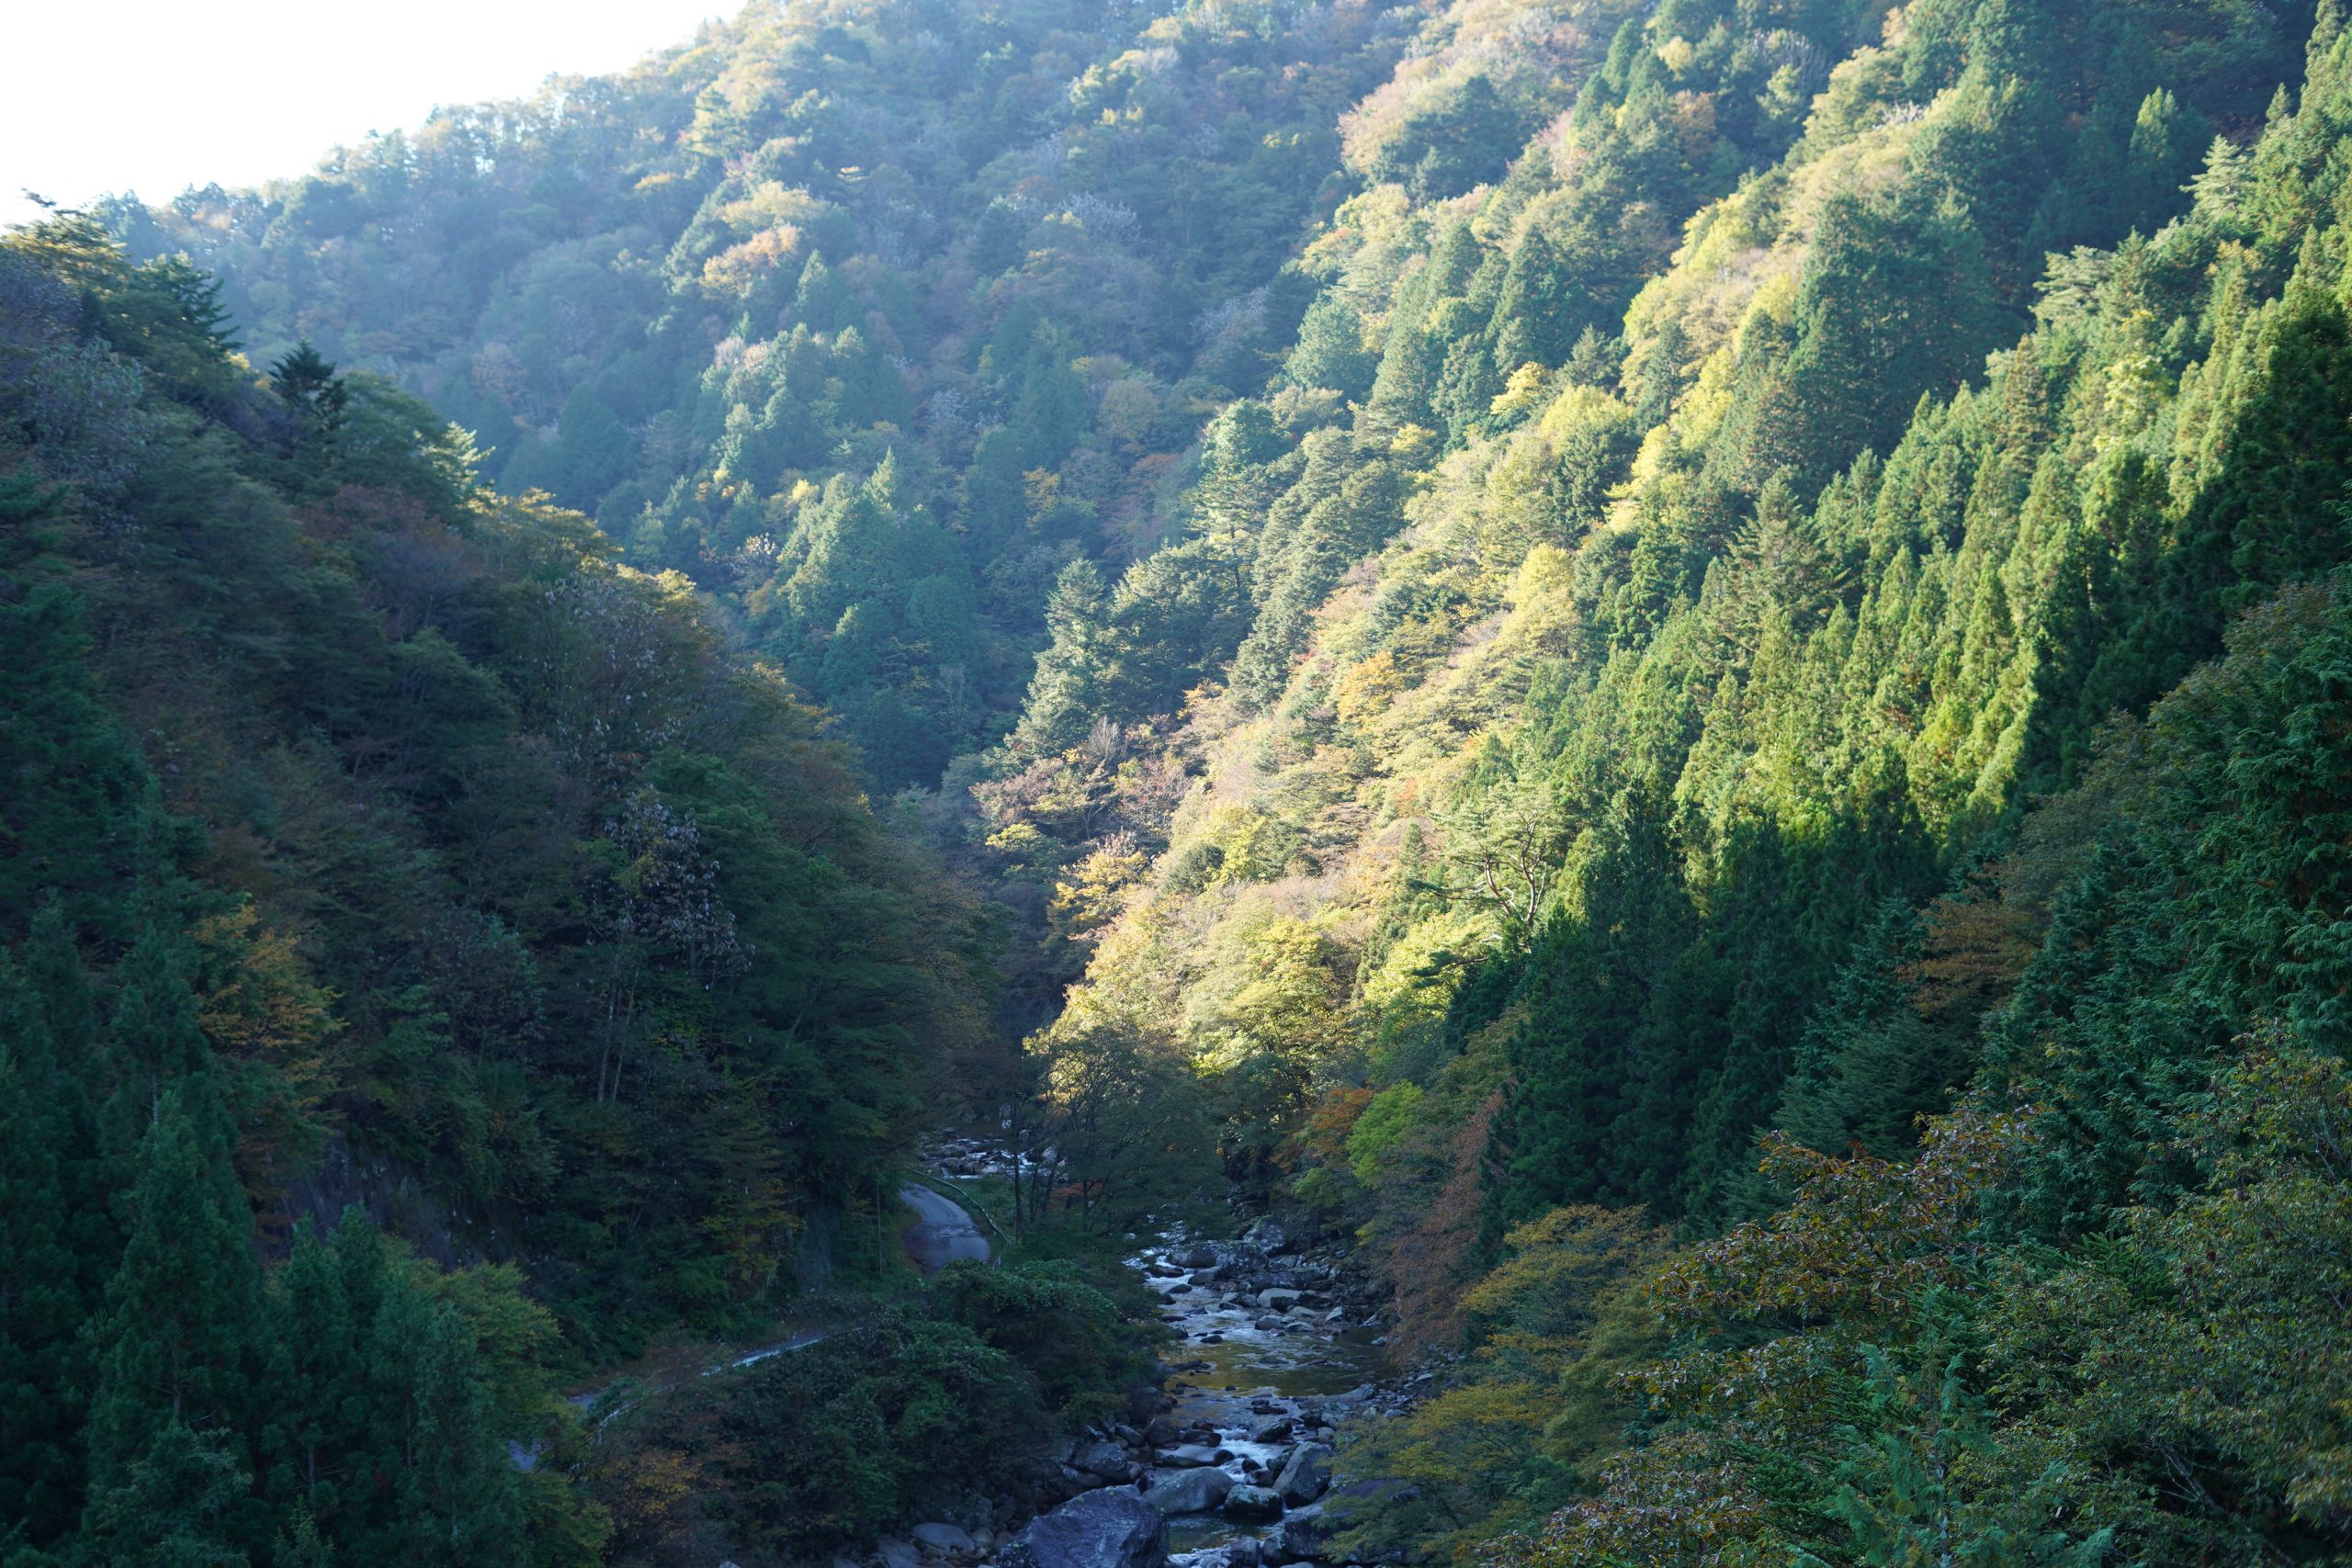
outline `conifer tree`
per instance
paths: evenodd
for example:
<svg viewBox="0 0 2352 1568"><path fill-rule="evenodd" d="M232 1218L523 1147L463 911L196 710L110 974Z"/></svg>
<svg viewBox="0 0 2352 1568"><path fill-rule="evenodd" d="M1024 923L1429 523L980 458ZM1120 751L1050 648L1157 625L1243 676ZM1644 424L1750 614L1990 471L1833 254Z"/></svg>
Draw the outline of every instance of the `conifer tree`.
<svg viewBox="0 0 2352 1568"><path fill-rule="evenodd" d="M1066 458L1085 432L1090 414L1085 387L1071 367L1058 333L1041 332L1034 342L1022 372L1011 420L1012 427L1021 434L1024 461L1032 468L1055 468Z"/></svg>
<svg viewBox="0 0 2352 1568"><path fill-rule="evenodd" d="M330 445L340 430L350 405L350 389L333 363L326 360L306 337L271 367L271 384L280 400L297 415L304 442Z"/></svg>
<svg viewBox="0 0 2352 1568"><path fill-rule="evenodd" d="M121 1248L121 1234L113 1209L115 1167L108 1162L89 1087L99 1065L95 1059L98 1032L96 1003L61 902L51 897L37 912L20 959L25 1011L18 1015L19 1070L26 1077L29 1101L55 1159L77 1297L85 1309L100 1298Z"/></svg>
<svg viewBox="0 0 2352 1568"><path fill-rule="evenodd" d="M830 266L820 252L812 252L802 268L793 300L794 320L797 325L806 325L812 333L831 333L850 324L848 317L854 299L849 289Z"/></svg>
<svg viewBox="0 0 2352 1568"><path fill-rule="evenodd" d="M219 1428L198 1431L176 1417L165 1416L118 1480L93 1495L85 1535L101 1561L127 1568L247 1568L254 1560L239 1542L238 1515L250 1480L233 1453L229 1434Z"/></svg>
<svg viewBox="0 0 2352 1568"><path fill-rule="evenodd" d="M421 1342L414 1348L408 1417L411 1461L400 1488L401 1511L417 1560L488 1563L514 1560L519 1517L514 1469L492 1425L492 1415L469 1328L455 1307L445 1303L428 1310Z"/></svg>
<svg viewBox="0 0 2352 1568"><path fill-rule="evenodd" d="M355 1321L339 1256L306 1227L299 1233L288 1259L271 1277L264 1314L264 1379L270 1393L260 1434L261 1478L267 1495L297 1506L312 1532L364 1500L365 1489L347 1501L345 1489L354 1481L357 1458L350 1426L367 1411L367 1384L358 1357L363 1324ZM365 1226L362 1212L347 1212L338 1231Z"/></svg>
<svg viewBox="0 0 2352 1568"><path fill-rule="evenodd" d="M100 1111L102 1145L117 1191L129 1184L141 1145L160 1115L161 1101L167 1091L180 1091L183 1110L209 1145L226 1150L232 1138L226 1112L211 1077L212 1054L198 1020L196 1002L187 978L186 942L153 906L157 898L151 894L138 937L120 968L121 988L106 1032L104 1059L111 1088Z"/></svg>
<svg viewBox="0 0 2352 1568"><path fill-rule="evenodd" d="M13 1545L50 1542L70 1524L77 1508L79 1466L71 1413L77 1367L75 1335L84 1314L58 1167L31 1080L18 1068L19 1053L36 1057L45 1050L47 1030L21 977L0 952L0 1557Z"/></svg>
<svg viewBox="0 0 2352 1568"><path fill-rule="evenodd" d="M1016 754L1027 758L1050 755L1080 743L1102 705L1102 692L1110 669L1114 632L1108 623L1109 595L1098 569L1084 559L1072 562L1058 575L1046 606L1046 624L1052 641L1037 657L1024 719L1006 743Z"/></svg>
<svg viewBox="0 0 2352 1568"><path fill-rule="evenodd" d="M1529 362L1554 368L1566 365L1580 336L1594 333L1593 324L1581 319L1576 308L1575 279L1569 262L1543 227L1532 227L1511 255L1494 318L1495 366L1503 376Z"/></svg>
<svg viewBox="0 0 2352 1568"><path fill-rule="evenodd" d="M1320 295L1305 313L1285 367L1288 378L1297 386L1329 388L1354 400L1368 395L1378 362L1364 345L1362 317L1335 295Z"/></svg>
<svg viewBox="0 0 2352 1568"><path fill-rule="evenodd" d="M136 1183L128 1195L130 1234L102 1313L91 1325L89 1347L97 1377L89 1410L89 1457L94 1507L103 1518L126 1490L141 1487L141 1466L153 1463L175 1475L187 1469L191 1439L185 1435L227 1430L246 1409L256 1311L257 1271L243 1208L231 1206L226 1148L208 1139L176 1088L164 1090L138 1154Z"/></svg>

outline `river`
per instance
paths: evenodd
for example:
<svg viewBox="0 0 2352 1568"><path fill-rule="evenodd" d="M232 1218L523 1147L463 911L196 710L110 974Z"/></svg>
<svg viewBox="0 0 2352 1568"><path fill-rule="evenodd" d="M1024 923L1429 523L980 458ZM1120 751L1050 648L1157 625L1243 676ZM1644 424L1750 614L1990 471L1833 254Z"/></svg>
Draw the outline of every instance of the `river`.
<svg viewBox="0 0 2352 1568"><path fill-rule="evenodd" d="M1177 1263L1205 1253L1180 1238L1163 1242L1130 1260L1165 1302L1161 1315L1183 1340L1166 1353L1172 1371L1163 1386L1176 1404L1166 1418L1185 1439L1174 1451L1195 1460L1205 1448L1237 1484L1269 1485L1297 1442L1329 1442L1337 1419L1363 1409L1377 1397L1373 1382L1389 1371L1375 1325L1343 1303L1336 1275L1329 1267L1241 1247L1213 1247L1218 1263L1204 1269ZM1319 1520L1320 1498L1292 1504L1280 1522L1238 1523L1220 1512L1175 1513L1170 1518L1170 1547L1174 1554L1199 1552L1255 1538L1270 1564L1295 1560L1282 1543L1288 1525ZM1261 1285L1269 1280L1305 1297L1304 1303L1276 1310L1261 1301ZM1186 1467L1159 1464L1147 1474L1147 1491L1178 1477Z"/></svg>

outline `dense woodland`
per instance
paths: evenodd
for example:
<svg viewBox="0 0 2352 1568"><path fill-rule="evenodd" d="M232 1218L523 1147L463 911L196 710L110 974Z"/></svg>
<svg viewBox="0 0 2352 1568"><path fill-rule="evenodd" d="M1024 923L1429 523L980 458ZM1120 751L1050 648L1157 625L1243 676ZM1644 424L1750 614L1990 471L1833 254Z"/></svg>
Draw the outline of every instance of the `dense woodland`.
<svg viewBox="0 0 2352 1568"><path fill-rule="evenodd" d="M270 186L58 213L0 242L0 1562L820 1562L1092 1416L1141 1363L1111 1274L1036 1259L917 1284L883 1265L893 1184L924 1133L969 1122L1037 1157L1010 1215L1045 1255L1092 1257L1186 1199L1273 1207L1348 1238L1437 1392L1346 1438L1353 1560L1578 1566L2352 1562L2352 43L2338 0L1421 0L1420 5L764 0L628 73L435 116ZM655 1345L752 1339L811 1300L856 1315L826 1347L656 1401L607 1439L560 1398Z"/></svg>

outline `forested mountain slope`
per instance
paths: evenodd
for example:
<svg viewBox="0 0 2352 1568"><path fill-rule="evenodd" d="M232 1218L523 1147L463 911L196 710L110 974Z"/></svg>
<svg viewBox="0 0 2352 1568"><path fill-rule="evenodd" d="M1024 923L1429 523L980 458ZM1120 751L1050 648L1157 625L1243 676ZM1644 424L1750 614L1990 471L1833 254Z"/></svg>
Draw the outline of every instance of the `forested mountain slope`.
<svg viewBox="0 0 2352 1568"><path fill-rule="evenodd" d="M95 223L62 218L0 240L1 660L8 685L0 743L0 1552L74 1542L94 1562L218 1562L202 1548L337 1549L350 1561L582 1561L602 1529L557 1472L514 1473L504 1445L560 1431L548 1374L615 1355L678 1321L717 1329L786 1301L933 1111L939 1065L984 1033L973 910L877 827L839 750L775 671L731 649L680 581L633 572L578 515L479 491L462 441L403 393L298 354L262 381L230 350L210 285L180 263L131 265Z"/></svg>
<svg viewBox="0 0 2352 1568"><path fill-rule="evenodd" d="M2218 646L2223 617L2276 582L2334 562L2341 447L2326 277L2292 288L2336 154L2323 35L2313 103L2294 118L2270 74L2294 66L2279 28L2249 14L1912 10L1822 77L1801 137L1690 219L1616 325L1523 348L1530 270L1626 204L1598 194L1650 114L1696 113L1705 61L1669 11L1620 35L1602 73L1498 185L1431 209L1392 184L1354 197L1308 254L1332 279L1306 319L1369 321L1383 348L1357 355L1351 414L1287 438L1278 412L1331 368L1306 332L1274 396L1220 415L1198 494L1204 536L1246 539L1252 610L1222 694L1195 705L1170 745L1206 772L1145 875L1156 822L1130 811L1094 749L1022 745L1057 710L1136 722L1219 662L1216 649L1171 681L1147 623L1184 545L1138 564L1118 592L1066 599L1001 782L979 792L1001 842L1030 832L1106 948L1064 1021L1173 1032L1229 1066L1228 1152L1276 1150L1320 1090L1387 1095L1348 1160L1326 1162L1316 1183L1364 1187L1402 1121L1467 1140L1413 1156L1457 1171L1479 1218L1453 1247L1566 1200L1634 1201L1709 1221L1745 1212L1747 1150L1857 942L1885 944L1892 967L1920 937L1894 909L1926 907L2007 835L2031 794L2074 782L2109 711L2141 706ZM1955 997L1954 1040L1887 1048L1910 1081L1874 1114L1880 1142L1962 1077L1985 995ZM2139 226L2156 237L2065 252L2045 276L2002 255L2054 240L2120 239ZM2119 206L2101 136L2145 164L2140 207ZM1329 1099L1319 1137L1345 1137L1358 1111ZM1458 1053L1505 1014L1509 1050ZM1757 44L1710 32L1725 70ZM1833 1148L1861 1124L1806 1122Z"/></svg>
<svg viewBox="0 0 2352 1568"><path fill-rule="evenodd" d="M103 213L139 266L70 224L11 241L41 395L19 407L14 614L44 638L20 764L109 787L44 792L11 844L130 844L22 866L17 966L51 1037L144 1037L145 964L186 973L226 1110L180 1112L254 1198L331 1130L396 1154L471 1224L515 1227L535 1285L590 1345L765 1299L793 1230L846 1212L918 1118L928 1064L1043 1164L1019 1212L1115 1233L1217 1180L1351 1236L1440 1391L1341 1456L1367 1480L1334 1560L1476 1555L1552 1563L2326 1562L2352 1551L2346 1374L2345 667L2352 445L2352 49L2336 0L1695 0L962 7L865 0L752 7L632 73L434 118L276 186ZM55 1146L127 1159L102 1110L135 1075L106 1065L57 1102ZM220 309L278 374L270 394L222 368ZM995 925L924 866L933 852L975 874ZM160 423L128 439L84 410L131 400ZM20 1179L121 1190L126 1165ZM684 1562L687 1547L624 1528L623 1553ZM892 840L850 779L900 796ZM832 711L838 752L778 677ZM149 478L209 462L235 483Z"/></svg>
<svg viewBox="0 0 2352 1568"><path fill-rule="evenodd" d="M728 592L757 645L843 716L878 783L933 784L956 751L978 748L1018 698L1046 585L1070 558L1156 534L1170 474L1207 411L1259 385L1305 300L1279 277L1335 166L1339 116L1387 72L1400 40L1396 21L1361 6L1154 14L1126 6L861 4L752 6L694 45L616 79L556 85L536 102L443 115L416 133L383 137L265 197L204 192L127 225L135 248L188 251L229 280L224 304L273 355L307 333L329 355L381 371L479 434L502 489L540 488L594 514L640 570L682 569Z"/></svg>
<svg viewBox="0 0 2352 1568"><path fill-rule="evenodd" d="M1359 1550L1466 1549L1587 1493L1530 1551L1544 1562L1905 1561L1936 1540L2002 1561L2230 1562L2342 1549L2344 1455L2296 1389L2301 1355L2331 1348L2346 1194L2324 1170L2344 1101L2339 821L2338 590L2269 593L2344 561L2347 415L2341 197L2347 51L2332 12L2319 18L2301 83L2271 18L2227 11L1912 6L1822 78L1801 137L1692 218L1617 320L1542 354L1512 344L1514 277L1590 231L1554 226L1646 103L1694 116L1707 55L1663 6L1504 181L1426 218L1418 265L1395 265L1395 217L1426 211L1394 186L1357 197L1314 247L1332 280L1306 320L1349 309L1383 344L1355 366L1351 417L1291 443L1250 403L1218 426L1271 433L1202 488L1256 515L1252 618L1220 693L1194 701L1171 742L1203 774L1157 844L1144 835L1072 842L1098 954L1041 1049L1072 1062L1155 1040L1203 1065L1231 1174L1283 1185L1351 1224L1396 1284L1408 1329L1477 1350L1453 1392L1362 1443L1355 1463L1411 1478L1422 1495L1362 1517ZM1148 649L1102 597L1072 608L1041 665L1030 715L1077 688L1113 716ZM1004 817L1051 831L1052 785L982 794ZM1085 747L1029 764L1038 781L1101 775ZM1652 1249L1763 1215L1657 1266Z"/></svg>

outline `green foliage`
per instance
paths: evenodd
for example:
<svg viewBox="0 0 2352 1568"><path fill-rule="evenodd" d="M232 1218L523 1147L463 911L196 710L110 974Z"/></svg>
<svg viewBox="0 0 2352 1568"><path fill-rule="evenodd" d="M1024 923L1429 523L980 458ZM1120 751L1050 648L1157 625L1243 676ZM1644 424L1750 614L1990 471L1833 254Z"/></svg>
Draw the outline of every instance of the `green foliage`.
<svg viewBox="0 0 2352 1568"><path fill-rule="evenodd" d="M374 138L332 167L255 192L197 191L167 209L108 213L138 255L187 253L227 280L220 297L279 376L303 430L333 422L334 359L432 389L440 415L481 434L485 475L511 496L539 489L601 519L642 571L684 570L748 610L759 649L840 715L871 783L934 788L953 757L983 750L1018 713L1048 585L1074 555L1115 567L1152 536L1162 479L1217 402L1260 389L1307 299L1269 297L1338 157L1337 114L1389 70L1403 18L1352 11L1295 37L1273 10L1086 19L1052 4L980 14L914 0L858 0L808 13L766 6L578 96L447 112L419 130ZM1427 124L1447 180L1505 157L1522 112L1498 107L1490 88ZM946 648L891 615L914 580L935 573L974 587L969 638ZM903 491L890 517L842 517L835 485L856 490L894 459ZM869 604L865 657L832 658L836 626L850 604ZM1060 136L1049 175L1032 171L1039 134ZM74 254L98 256L105 236L93 225Z"/></svg>
<svg viewBox="0 0 2352 1568"><path fill-rule="evenodd" d="M2019 1453L2105 1477L2100 1514L2125 1541L2169 1561L2221 1561L2259 1551L2313 1555L2344 1550L2352 1457L2346 1445L2342 1358L2333 1353L2332 1299L2343 1290L2342 1246L2352 1214L2342 1156L2348 1093L2344 1061L2273 1032L2252 1041L2179 1123L2209 1177L2203 1190L2179 1205L2134 1205L2112 1235L2061 1259L2027 1254L1993 1321L1995 1384L2019 1430L2003 1435ZM2146 1481L2161 1474L2194 1499L2245 1497L2237 1507L2188 1506Z"/></svg>
<svg viewBox="0 0 2352 1568"><path fill-rule="evenodd" d="M2252 113L2294 69L2291 29L2244 29L2231 7L1917 6L1870 49L1826 15L1666 6L1579 67L1576 107L1513 161L1427 160L1461 99L1487 100L1446 34L1350 123L1352 166L1391 184L1353 196L1308 250L1325 294L1304 315L1280 390L1216 424L1161 571L1237 544L1246 623L1169 746L1206 775L1164 818L1069 778L1082 716L1159 733L1118 678L1139 648L1092 610L1052 737L980 793L995 843L1023 864L1089 868L1093 954L1069 1012L1168 1032L1214 1072L1229 1169L1294 1190L1338 1224L1398 1291L1401 1337L1484 1333L1469 1303L1513 1272L1525 1228L1564 1205L1644 1205L1696 1249L1653 1280L1672 1358L1617 1386L1627 1404L1475 1359L1456 1385L1362 1450L1367 1469L1412 1480L1351 1527L1365 1549L1472 1549L1566 1506L1524 1549L1546 1562L2223 1561L2336 1551L2325 1437L2299 1461L2216 1408L2194 1437L2072 1410L2047 1431L2041 1392L2009 1381L1997 1325L2052 1269L2097 1270L2130 1218L2221 1192L2187 1131L2233 1038L2271 1019L2333 1045L2345 45L2324 17L2300 96ZM1396 524L1353 536L1333 527L1351 484L1394 472ZM2244 1408L2293 1417L2249 1346ZM1550 1415L1573 1407L1582 1446L1545 1448Z"/></svg>
<svg viewBox="0 0 2352 1568"><path fill-rule="evenodd" d="M247 1393L258 1280L236 1191L226 1180L225 1149L207 1145L207 1131L176 1089L155 1095L153 1124L140 1146L137 1180L126 1198L130 1220L122 1258L91 1330L96 1379L89 1414L89 1464L95 1507L106 1511L109 1492L141 1484L134 1472L152 1461L180 1471L185 1433L222 1431L232 1421Z"/></svg>
<svg viewBox="0 0 2352 1568"><path fill-rule="evenodd" d="M653 1394L604 1421L591 1463L595 1483L615 1507L618 1552L659 1557L722 1533L746 1549L805 1555L861 1547L946 1489L1001 1488L1041 1461L1049 1442L1105 1414L1120 1390L1147 1374L1151 1362L1121 1309L1067 1262L1016 1261L998 1268L960 1261L943 1271L918 1295L799 1346Z"/></svg>
<svg viewBox="0 0 2352 1568"><path fill-rule="evenodd" d="M964 1261L948 1267L931 1285L935 1311L1014 1359L1035 1382L1038 1397L1049 1417L1065 1429L1100 1413L1124 1382L1148 1372L1115 1304L1069 1263L1042 1261L992 1269Z"/></svg>
<svg viewBox="0 0 2352 1568"><path fill-rule="evenodd" d="M480 490L471 446L413 398L299 347L264 382L228 356L213 290L169 267L133 267L90 225L58 220L0 243L0 350L11 366L0 514L0 634L12 694L0 728L0 1072L6 1076L8 1230L0 1260L1 1551L122 1561L593 1562L609 1529L567 1465L518 1472L508 1450L563 1436L548 1372L689 1317L717 1326L753 1318L830 1259L797 1235L867 1190L928 1117L931 1055L978 1038L967 909L874 821L841 753L771 671L725 649L682 582L626 572L583 519ZM329 1242L287 1237L313 1164L331 1148L401 1231L440 1258L528 1258L530 1282L511 1264L443 1272L348 1213ZM161 288L185 328L117 340ZM170 356L210 354L211 382Z"/></svg>
<svg viewBox="0 0 2352 1568"><path fill-rule="evenodd" d="M1465 1297L1472 1357L1449 1385L1399 1418L1351 1432L1343 1461L1353 1470L1398 1479L1419 1494L1407 1503L1382 1506L1340 1503L1341 1543L1354 1551L1468 1551L1502 1534L1532 1526L1577 1492L1581 1472L1615 1446L1636 1407L1611 1385L1657 1349L1660 1337L1644 1310L1637 1286L1666 1250L1639 1210L1561 1209L1509 1233L1508 1258Z"/></svg>
<svg viewBox="0 0 2352 1568"><path fill-rule="evenodd" d="M886 1175L945 1086L1004 1111L1020 1227L1095 1249L1224 1179L1298 1196L1396 1290L1396 1344L1460 1340L1468 1359L1355 1461L1413 1483L1348 1521L1366 1554L1469 1551L1555 1562L2322 1561L2346 1551L2340 1298L2346 490L2352 479L2343 150L2352 51L2334 5L1928 0L1275 12L1254 3L1100 19L1046 5L755 6L694 46L521 105L444 115L262 192L37 224L0 246L0 1054L51 1154L0 1169L26 1195L8 1235L74 1258L73 1294L0 1297L0 1418L36 1551L72 1528L112 1548L139 1509L174 1553L504 1555L597 1549L538 1371L543 1333L507 1275L364 1264L362 1232L192 1292L150 1342L119 1306L91 1362L52 1325L94 1311L123 1258L200 1275L339 1137L434 1199L420 1241L528 1258L581 1357L769 1316ZM589 1460L625 1555L823 1554L870 1536L952 1474L988 1484L1052 1416L1084 1416L1126 1351L1084 1286L1050 1273L970 1271L802 1351L670 1391ZM254 1413L193 1380L175 1414L152 1371L173 1337L301 1319L305 1393L257 1428ZM173 1106L187 1258L119 1217ZM979 919L956 879L867 814L859 779L1003 912ZM424 1438L361 1500L352 1488L374 1438ZM556 1474L518 1481L494 1444L551 1436ZM228 339L226 310L275 368L266 390Z"/></svg>
<svg viewBox="0 0 2352 1568"><path fill-rule="evenodd" d="M70 1518L80 1476L73 1423L54 1397L75 1372L75 1337L86 1309L77 1289L75 1259L69 1248L68 1207L51 1138L37 1119L33 1108L55 1103L49 1094L35 1095L16 1055L48 1046L47 1031L14 967L0 962L0 1004L6 1020L0 1027L0 1500L17 1540L51 1540Z"/></svg>
<svg viewBox="0 0 2352 1568"><path fill-rule="evenodd" d="M1045 1420L1036 1382L1015 1359L959 1324L903 1305L802 1349L775 1355L744 1371L704 1381L631 1416L599 1445L596 1461L600 1489L619 1500L616 1547L630 1555L670 1551L717 1527L757 1549L804 1557L871 1540L883 1527L904 1518L919 1492L946 1476L981 1486L1004 1483L1038 1445Z"/></svg>

